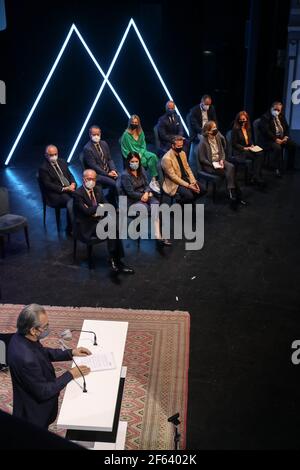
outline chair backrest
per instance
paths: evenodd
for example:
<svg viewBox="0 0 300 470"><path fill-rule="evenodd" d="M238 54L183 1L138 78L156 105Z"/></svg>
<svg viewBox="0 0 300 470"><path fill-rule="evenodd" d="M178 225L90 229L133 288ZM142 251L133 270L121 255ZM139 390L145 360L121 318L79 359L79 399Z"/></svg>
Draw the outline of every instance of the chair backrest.
<svg viewBox="0 0 300 470"><path fill-rule="evenodd" d="M227 143L225 153L226 151L227 157L231 158L232 156L232 130L229 130L226 134L226 139Z"/></svg>
<svg viewBox="0 0 300 470"><path fill-rule="evenodd" d="M190 134L191 132L191 110L186 116L186 120L187 126L189 130Z"/></svg>
<svg viewBox="0 0 300 470"><path fill-rule="evenodd" d="M74 211L74 201L71 197L67 203L67 209L69 218L72 225L74 227L75 218Z"/></svg>
<svg viewBox="0 0 300 470"><path fill-rule="evenodd" d="M261 123L260 117L253 122L253 126L254 140L255 144L258 145L262 142L263 138L262 137L260 127L260 121Z"/></svg>
<svg viewBox="0 0 300 470"><path fill-rule="evenodd" d="M7 188L3 187L0 187L0 216L4 215L9 213L9 201L8 192Z"/></svg>
<svg viewBox="0 0 300 470"><path fill-rule="evenodd" d="M160 141L158 129L157 125L155 125L153 129L154 137L154 139L156 150L159 150L161 146L161 142Z"/></svg>
<svg viewBox="0 0 300 470"><path fill-rule="evenodd" d="M46 192L44 186L40 177L39 172L37 172L36 175L37 180L39 187L42 199L44 205L48 205L47 202Z"/></svg>
<svg viewBox="0 0 300 470"><path fill-rule="evenodd" d="M0 365L7 365L7 351L9 343L14 334L15 333L0 333Z"/></svg>
<svg viewBox="0 0 300 470"><path fill-rule="evenodd" d="M83 170L83 172L86 168L87 170L87 167L85 163L84 157L84 153L82 151L79 155L79 160Z"/></svg>

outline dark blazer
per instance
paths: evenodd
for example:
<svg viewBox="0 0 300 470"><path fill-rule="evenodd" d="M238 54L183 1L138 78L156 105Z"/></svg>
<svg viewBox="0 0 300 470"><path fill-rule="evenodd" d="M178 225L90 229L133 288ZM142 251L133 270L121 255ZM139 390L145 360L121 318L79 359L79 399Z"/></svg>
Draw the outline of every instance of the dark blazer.
<svg viewBox="0 0 300 470"><path fill-rule="evenodd" d="M188 122L190 133L190 139L193 140L197 137L197 134L202 134L203 121L202 118L202 111L200 107L200 103L191 109L189 114L188 117ZM216 111L213 105L211 105L208 111L208 120L210 121L214 121L217 123Z"/></svg>
<svg viewBox="0 0 300 470"><path fill-rule="evenodd" d="M87 192L83 186L82 186L76 190L73 195L74 197L74 212L77 228L79 231L78 236L88 241L92 236L96 236L96 227L98 222L98 218L92 216L96 214L97 206L93 206L92 202ZM105 203L106 201L104 197L100 186L96 186L94 189L94 193L97 203Z"/></svg>
<svg viewBox="0 0 300 470"><path fill-rule="evenodd" d="M174 122L172 116L166 113L159 118L157 125L157 129L162 148L170 149L172 142L172 138L176 135L184 136L184 132L182 123L180 118L178 114L174 114Z"/></svg>
<svg viewBox="0 0 300 470"><path fill-rule="evenodd" d="M102 162L93 142L89 141L84 147L83 152L84 162L86 169L93 169L98 175L107 176L108 172L104 171ZM111 157L111 156L108 144L105 141L101 140L99 144L103 152L105 158L109 167L109 171L116 170L116 167Z"/></svg>
<svg viewBox="0 0 300 470"><path fill-rule="evenodd" d="M151 192L148 182L147 176L145 171L142 167L142 169L140 178L136 178L125 169L121 176L121 189L120 187L121 194L126 195L128 198L130 203L132 202L136 202L140 200L143 193L147 192Z"/></svg>
<svg viewBox="0 0 300 470"><path fill-rule="evenodd" d="M58 407L58 397L61 390L73 379L72 374L68 371L57 379L52 362L65 361L69 361L70 359L68 352L57 349L44 348L40 342L34 342L16 333L10 341L8 351L8 362L10 369L13 387L13 414L17 417L21 418L41 427L48 427L56 418Z"/></svg>
<svg viewBox="0 0 300 470"><path fill-rule="evenodd" d="M250 146L254 143L252 137L252 132L250 127L247 132L249 140L248 144L247 144L243 133L241 129L232 128L231 139L232 148L233 152L233 155L239 155L243 153L244 151L244 147L246 147Z"/></svg>
<svg viewBox="0 0 300 470"><path fill-rule="evenodd" d="M39 169L39 176L42 183L47 193L47 194L51 196L51 193L60 194L62 193L62 189L63 187L59 178L56 172L51 164L46 158L42 165ZM62 171L63 175L67 178L70 183L76 183L74 177L70 171L67 164L64 160L59 158L57 162Z"/></svg>
<svg viewBox="0 0 300 470"><path fill-rule="evenodd" d="M277 138L276 133L276 129L275 125L274 118L269 110L261 117L259 127L263 141L262 143L265 145L269 145L276 141ZM284 136L289 136L289 126L286 120L284 115L282 113L278 116L284 131Z"/></svg>
<svg viewBox="0 0 300 470"><path fill-rule="evenodd" d="M207 169L209 170L213 168L212 161L212 153L210 145L208 141L208 138L204 137L199 146L198 151L198 158L201 166L204 171ZM225 151L222 143L222 139L219 133L216 137L217 142L219 151L220 158L221 160L225 160Z"/></svg>

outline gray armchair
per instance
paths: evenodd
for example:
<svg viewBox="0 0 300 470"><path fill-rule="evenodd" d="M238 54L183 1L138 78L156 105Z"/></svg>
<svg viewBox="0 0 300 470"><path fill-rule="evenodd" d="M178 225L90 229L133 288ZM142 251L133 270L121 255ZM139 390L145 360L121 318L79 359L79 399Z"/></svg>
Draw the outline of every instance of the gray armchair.
<svg viewBox="0 0 300 470"><path fill-rule="evenodd" d="M5 255L4 242L6 235L10 239L10 234L23 230L25 235L26 243L29 250L30 247L28 231L28 223L26 218L22 216L13 214L10 213L9 202L8 190L4 187L0 187L0 248L3 259Z"/></svg>

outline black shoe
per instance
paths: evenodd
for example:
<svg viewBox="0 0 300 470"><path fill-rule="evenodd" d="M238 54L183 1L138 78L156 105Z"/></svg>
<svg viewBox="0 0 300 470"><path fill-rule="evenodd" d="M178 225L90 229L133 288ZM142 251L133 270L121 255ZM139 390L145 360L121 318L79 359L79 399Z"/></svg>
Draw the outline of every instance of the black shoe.
<svg viewBox="0 0 300 470"><path fill-rule="evenodd" d="M127 274L135 274L135 273L134 269L124 264L123 262L119 261L118 265L119 271L120 272Z"/></svg>
<svg viewBox="0 0 300 470"><path fill-rule="evenodd" d="M240 199L239 198L238 203L244 206L247 206L249 204L247 202L242 199Z"/></svg>
<svg viewBox="0 0 300 470"><path fill-rule="evenodd" d="M111 258L110 261L111 268L114 273L117 274L121 271L120 270L118 262L113 258Z"/></svg>
<svg viewBox="0 0 300 470"><path fill-rule="evenodd" d="M161 248L165 246L170 247L172 246L172 242L170 240L166 239L156 239L156 243L159 248Z"/></svg>

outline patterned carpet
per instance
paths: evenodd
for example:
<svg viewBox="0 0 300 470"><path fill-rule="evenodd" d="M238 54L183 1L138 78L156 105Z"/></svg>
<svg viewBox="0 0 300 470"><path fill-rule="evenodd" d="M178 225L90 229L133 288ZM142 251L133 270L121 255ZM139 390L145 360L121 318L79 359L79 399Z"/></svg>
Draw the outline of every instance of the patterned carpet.
<svg viewBox="0 0 300 470"><path fill-rule="evenodd" d="M42 344L57 348L57 333L67 328L81 328L84 319L126 321L130 322L125 350L124 363L128 368L120 419L128 421L126 444L126 450L156 450L173 448L173 429L167 418L177 412L180 413L181 424L179 428L181 435L181 448L185 448L186 436L186 421L188 386L189 348L189 338L190 318L187 312L154 311L90 308L45 307L49 316L51 332L49 337ZM17 317L23 306L19 305L0 305L0 332L14 332ZM0 388L0 409L12 413L12 389L9 373L1 373ZM55 365L57 375L61 374L69 367L71 363L60 363ZM65 430L59 429L54 424L50 430L64 436ZM79 332L71 341L71 347L75 347L78 340ZM62 392L60 399L64 396Z"/></svg>

